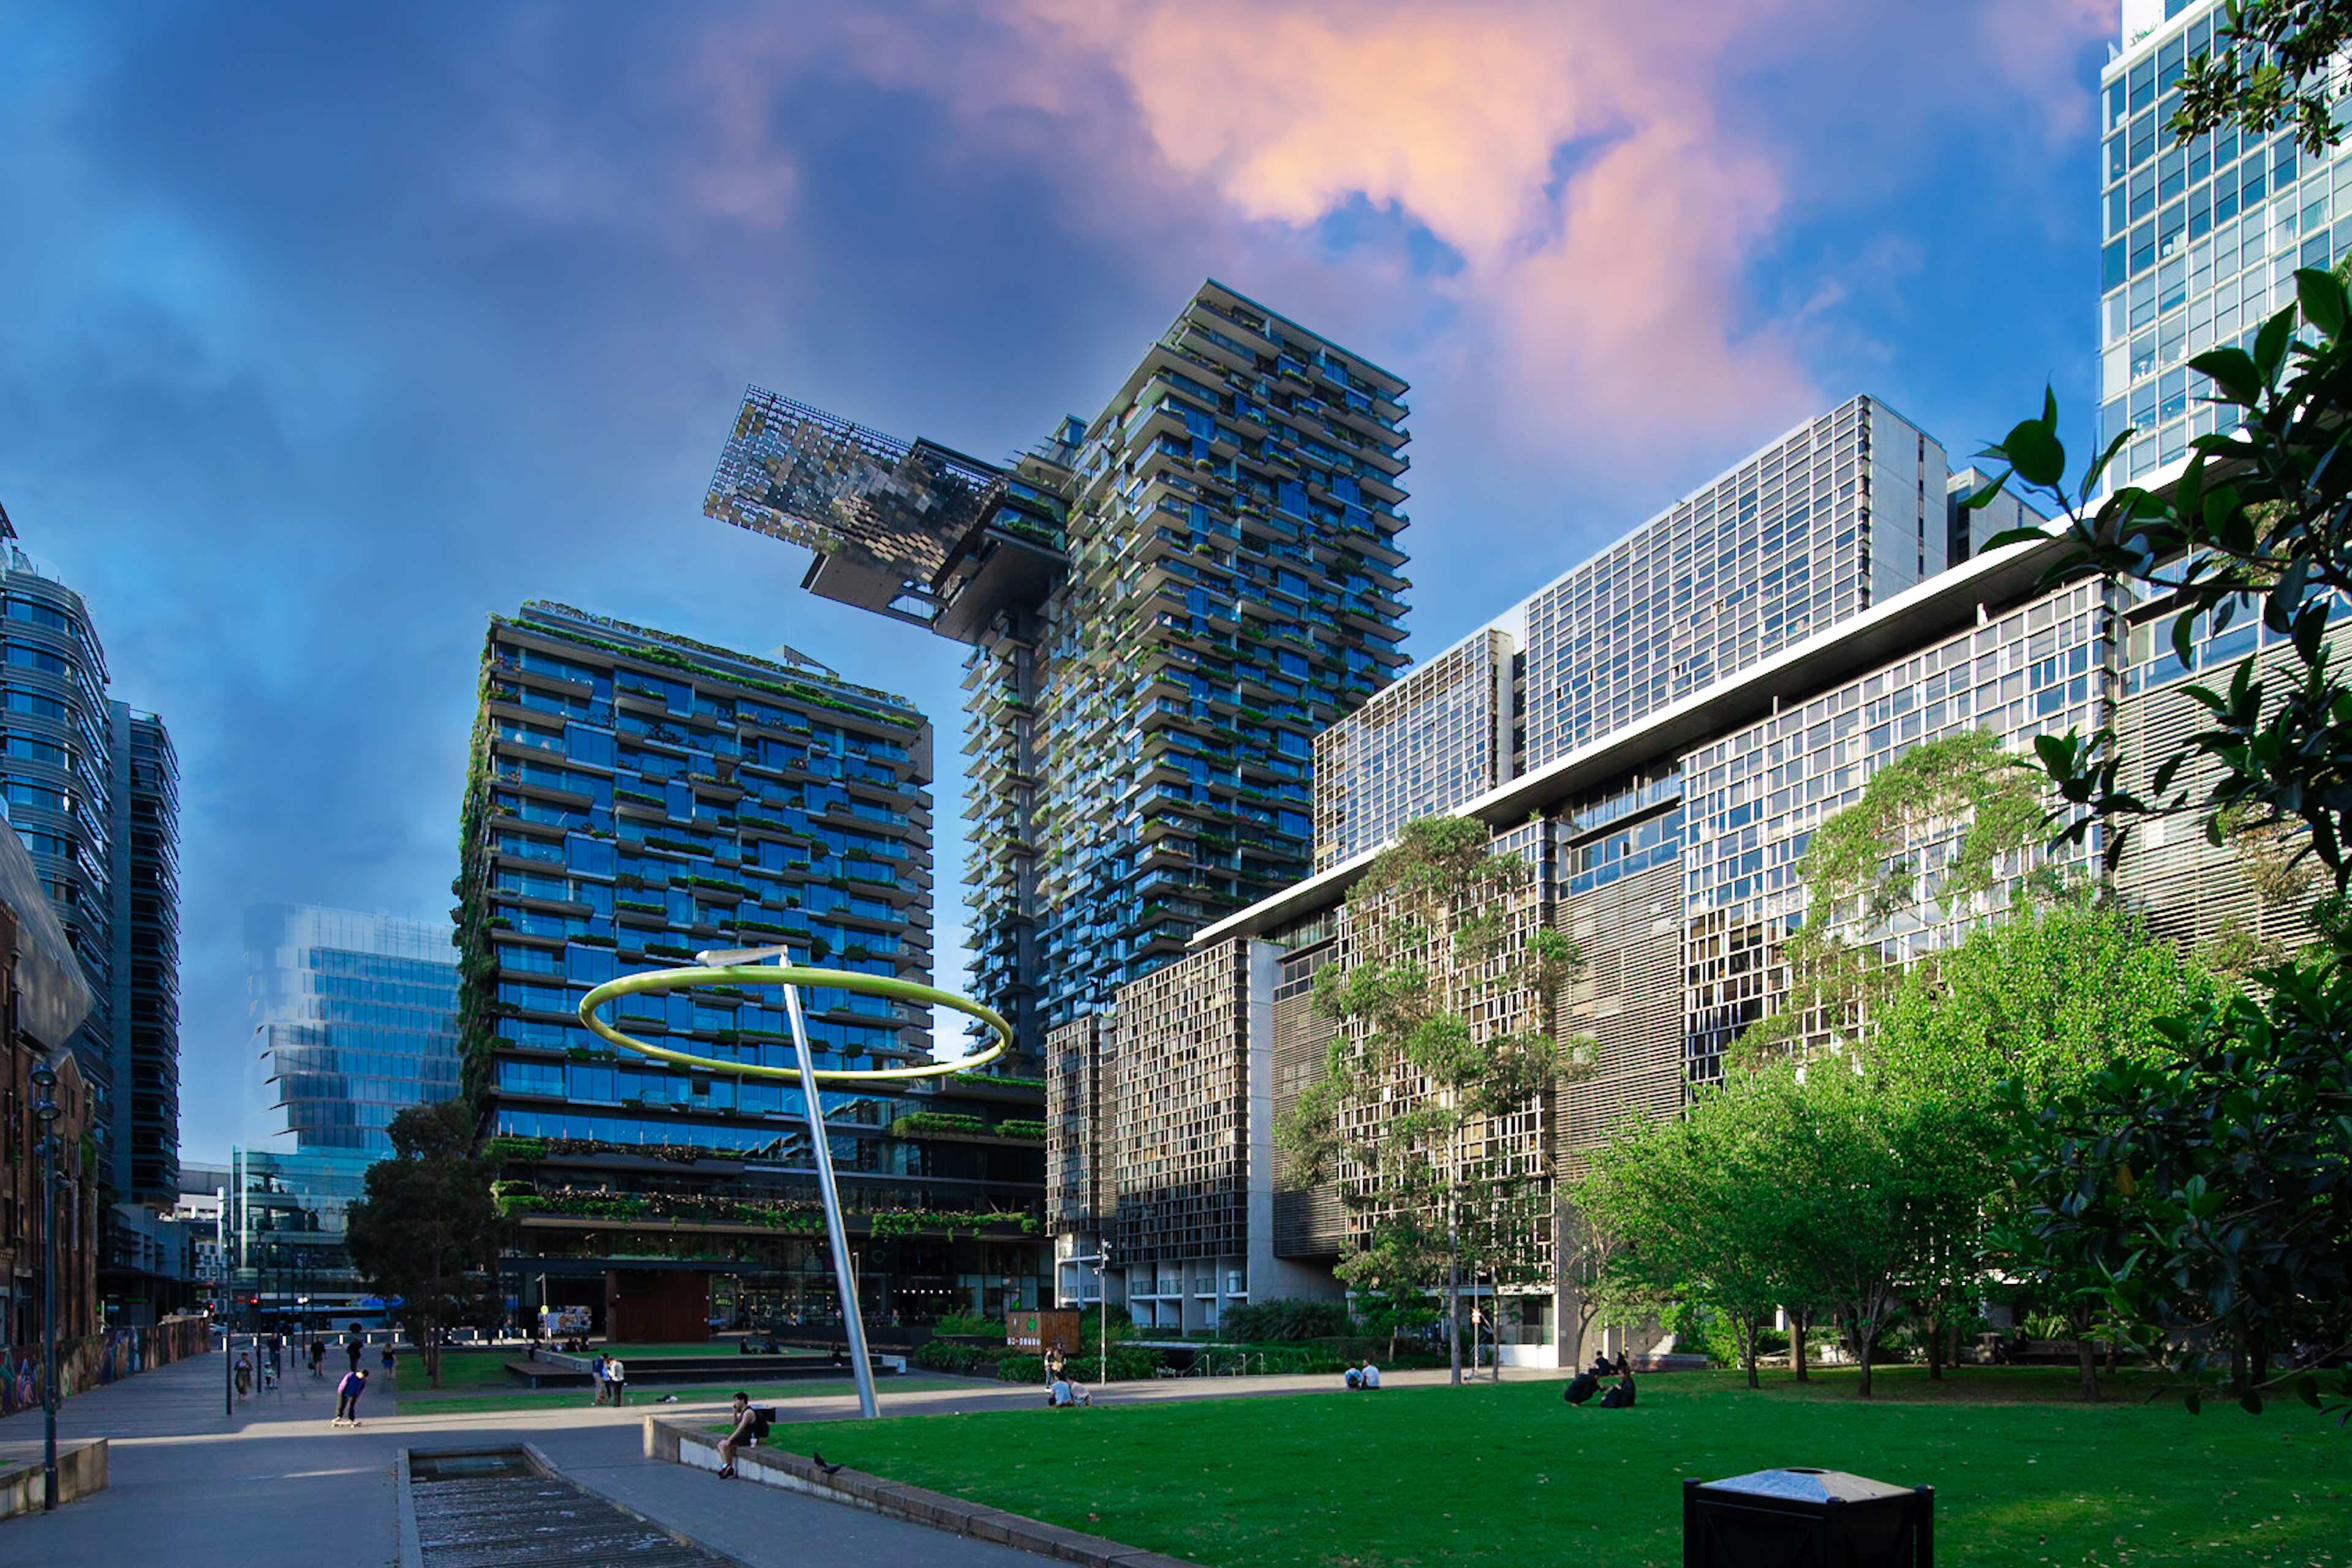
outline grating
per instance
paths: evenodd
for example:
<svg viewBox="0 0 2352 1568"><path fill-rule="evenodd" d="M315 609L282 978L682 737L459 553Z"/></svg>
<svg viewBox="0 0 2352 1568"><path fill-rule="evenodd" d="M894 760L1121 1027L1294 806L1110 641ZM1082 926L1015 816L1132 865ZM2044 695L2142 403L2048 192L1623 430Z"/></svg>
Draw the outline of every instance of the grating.
<svg viewBox="0 0 2352 1568"><path fill-rule="evenodd" d="M650 1521L560 1478L542 1473L521 1453L411 1457L415 1519L425 1568L539 1568L542 1566L627 1564L634 1568L735 1568L730 1561L681 1541Z"/></svg>

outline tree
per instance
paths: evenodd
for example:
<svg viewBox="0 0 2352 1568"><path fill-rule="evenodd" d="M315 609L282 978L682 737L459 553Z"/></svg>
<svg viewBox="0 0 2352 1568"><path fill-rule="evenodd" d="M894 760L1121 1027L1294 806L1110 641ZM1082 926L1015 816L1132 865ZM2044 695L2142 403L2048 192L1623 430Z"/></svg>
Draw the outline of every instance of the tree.
<svg viewBox="0 0 2352 1568"><path fill-rule="evenodd" d="M488 1165L472 1157L474 1120L462 1100L406 1108L394 1116L388 1131L395 1153L367 1168L365 1197L351 1205L347 1215L347 1243L356 1268L381 1297L400 1300L399 1320L421 1352L433 1386L439 1387L439 1330L488 1309L497 1254L498 1219Z"/></svg>
<svg viewBox="0 0 2352 1568"><path fill-rule="evenodd" d="M1309 1184L1336 1178L1349 1206L1377 1216L1407 1216L1417 1230L1444 1237L1454 1381L1459 1382L1465 1201L1493 1202L1498 1190L1538 1176L1540 1146L1513 1118L1526 1119L1565 1066L1568 1055L1549 1029L1559 988L1572 976L1579 958L1566 935L1534 921L1533 872L1523 856L1496 850L1487 828L1473 820L1441 816L1414 822L1368 866L1346 900L1349 961L1324 966L1314 981L1318 1006L1341 1022L1327 1052L1326 1071L1276 1123L1276 1139L1294 1169Z"/></svg>
<svg viewBox="0 0 2352 1568"><path fill-rule="evenodd" d="M1854 1042L1866 1026L1871 1008L1899 981L1903 967L1885 952L1890 942L1920 926L1923 909L1949 919L1991 889L2006 865L2049 837L2046 791L2040 780L2021 770L1991 733L1973 730L1916 744L1870 776L1858 800L1832 816L1809 838L1797 873L1807 895L1804 922L1786 944L1791 994L1780 1015L1760 1022L1741 1037L1740 1053L1751 1065L1811 1037Z"/></svg>
<svg viewBox="0 0 2352 1568"><path fill-rule="evenodd" d="M2168 124L2180 142L2234 121L2256 138L2266 136L2282 122L2294 121L2299 144L2315 157L2337 142L2327 68L2352 42L2352 5L2341 0L2229 0L2216 20L2215 42L2222 47L2189 61L2181 80L2182 103Z"/></svg>
<svg viewBox="0 0 2352 1568"><path fill-rule="evenodd" d="M1760 1132L1757 1085L1765 1074L1743 1075L1702 1091L1681 1120L1622 1127L1592 1158L1589 1173L1574 1186L1573 1205L1584 1223L1605 1238L1613 1259L1603 1267L1607 1299L1696 1301L1715 1310L1732 1325L1749 1386L1758 1386L1757 1340L1765 1318L1789 1289L1791 1187L1771 1163L1780 1154Z"/></svg>
<svg viewBox="0 0 2352 1568"><path fill-rule="evenodd" d="M1356 1314L1370 1332L1388 1334L1390 1358L1393 1361L1400 1335L1423 1331L1440 1316L1430 1301L1444 1273L1445 1255L1442 1238L1428 1235L1410 1214L1391 1216L1375 1226L1367 1245L1343 1257L1333 1271L1353 1294Z"/></svg>
<svg viewBox="0 0 2352 1568"><path fill-rule="evenodd" d="M2074 1331L2086 1398L2097 1396L2091 1341L2101 1316L2097 1258L2022 1242L2016 1224L2033 1201L2011 1179L2013 1152L2034 1141L2041 1109L2080 1089L2096 1072L2126 1060L2157 1060L2172 1054L2161 1021L2216 991L2212 981L2173 946L2154 937L2138 916L2081 892L1974 930L1957 948L1907 973L1879 1014L1868 1053L1873 1068L1895 1092L1936 1096L1952 1110L1945 1131L1968 1145L1953 1151L1951 1204L1940 1211L1948 1226L1925 1233L1910 1295L1928 1323L1931 1375L1939 1373L1948 1323L1977 1293L1989 1248L2007 1273L2030 1281L2064 1310Z"/></svg>

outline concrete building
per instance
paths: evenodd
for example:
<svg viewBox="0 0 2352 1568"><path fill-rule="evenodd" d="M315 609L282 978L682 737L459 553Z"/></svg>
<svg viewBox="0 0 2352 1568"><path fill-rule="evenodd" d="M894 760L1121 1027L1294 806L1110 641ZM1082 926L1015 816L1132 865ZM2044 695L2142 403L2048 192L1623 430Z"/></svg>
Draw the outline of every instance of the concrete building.
<svg viewBox="0 0 2352 1568"><path fill-rule="evenodd" d="M1107 1003L1114 989L1175 960L1197 929L1306 875L1313 867L1312 737L1358 707L1402 663L1404 381L1213 279L1197 291L1093 418L1067 418L1035 449L994 466L925 440L906 444L754 387L745 400L705 506L709 515L804 545L817 553L803 585L826 596L923 625L970 647L966 735L975 994L1012 1020L1025 1052Z"/></svg>
<svg viewBox="0 0 2352 1568"><path fill-rule="evenodd" d="M583 1026L577 1010L590 987L625 973L675 966L702 950L788 945L823 965L928 983L931 965L930 725L910 705L787 649L755 658L546 602L490 619L465 821L459 923L463 1068L520 1238L508 1264L517 1307L586 1305L602 1323L660 1324L653 1338L701 1337L708 1317L764 1324L826 1323L836 1311L801 1090L776 1079L680 1068L616 1051ZM1042 1087L1032 1080L977 1077L825 1096L824 1110L868 1316L879 1323L1035 1304L1044 1283ZM707 990L625 1000L617 1026L701 1058L776 1068L793 1058L780 997ZM824 1067L890 1068L931 1057L929 1011L846 991L813 990L806 996L812 1043Z"/></svg>

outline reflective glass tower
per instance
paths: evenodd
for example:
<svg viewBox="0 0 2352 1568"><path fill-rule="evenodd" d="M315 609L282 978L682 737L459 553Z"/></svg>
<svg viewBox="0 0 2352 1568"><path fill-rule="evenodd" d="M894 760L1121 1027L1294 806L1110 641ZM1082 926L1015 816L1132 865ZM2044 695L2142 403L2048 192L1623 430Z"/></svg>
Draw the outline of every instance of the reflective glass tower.
<svg viewBox="0 0 2352 1568"><path fill-rule="evenodd" d="M297 1152L349 1151L372 1158L391 1152L386 1129L394 1114L405 1107L453 1098L458 1089L457 969L451 926L444 923L308 905L268 904L251 907L245 916L248 981L256 1026Z"/></svg>
<svg viewBox="0 0 2352 1568"><path fill-rule="evenodd" d="M118 1128L112 1175L119 1194L144 1204L169 1207L179 1192L179 1075L178 762L163 721L118 701L110 705L112 792L112 1043Z"/></svg>
<svg viewBox="0 0 2352 1568"><path fill-rule="evenodd" d="M2120 50L2102 72L2100 93L2102 258L2099 308L2101 446L2128 427L2137 435L2117 461L2114 479L2137 482L2186 458L2191 438L2214 430L2216 409L2199 401L2205 383L2186 363L2212 346L2249 346L2264 319L2294 300L2294 271L2332 266L2352 248L2352 141L2316 159L2297 148L2291 125L2258 140L2231 125L2179 146L2167 126L2180 101L2177 83L2186 61L2213 48L2223 0L2125 0Z"/></svg>

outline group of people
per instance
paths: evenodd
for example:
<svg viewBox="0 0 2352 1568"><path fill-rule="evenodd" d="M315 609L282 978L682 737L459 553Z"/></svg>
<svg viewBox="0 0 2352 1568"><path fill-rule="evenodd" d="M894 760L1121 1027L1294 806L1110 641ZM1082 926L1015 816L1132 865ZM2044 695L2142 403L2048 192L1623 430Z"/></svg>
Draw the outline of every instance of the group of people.
<svg viewBox="0 0 2352 1568"><path fill-rule="evenodd" d="M591 1370L594 1391L592 1405L625 1404L626 1375L625 1364L620 1357L599 1352L592 1362Z"/></svg>
<svg viewBox="0 0 2352 1568"><path fill-rule="evenodd" d="M1068 1408L1091 1405L1091 1394L1085 1386L1068 1376L1065 1352L1057 1346L1048 1348L1044 1358L1049 1407Z"/></svg>
<svg viewBox="0 0 2352 1568"><path fill-rule="evenodd" d="M1381 1386L1381 1371L1370 1360L1351 1360L1344 1374L1345 1386L1349 1390L1378 1390Z"/></svg>
<svg viewBox="0 0 2352 1568"><path fill-rule="evenodd" d="M1612 1364L1605 1353L1599 1353L1591 1366L1580 1373L1570 1383L1564 1392L1564 1400L1574 1406L1583 1405L1600 1394L1600 1408L1631 1408L1635 1403L1635 1385L1628 1357L1622 1353ZM1613 1376L1616 1380L1603 1392L1603 1381Z"/></svg>

